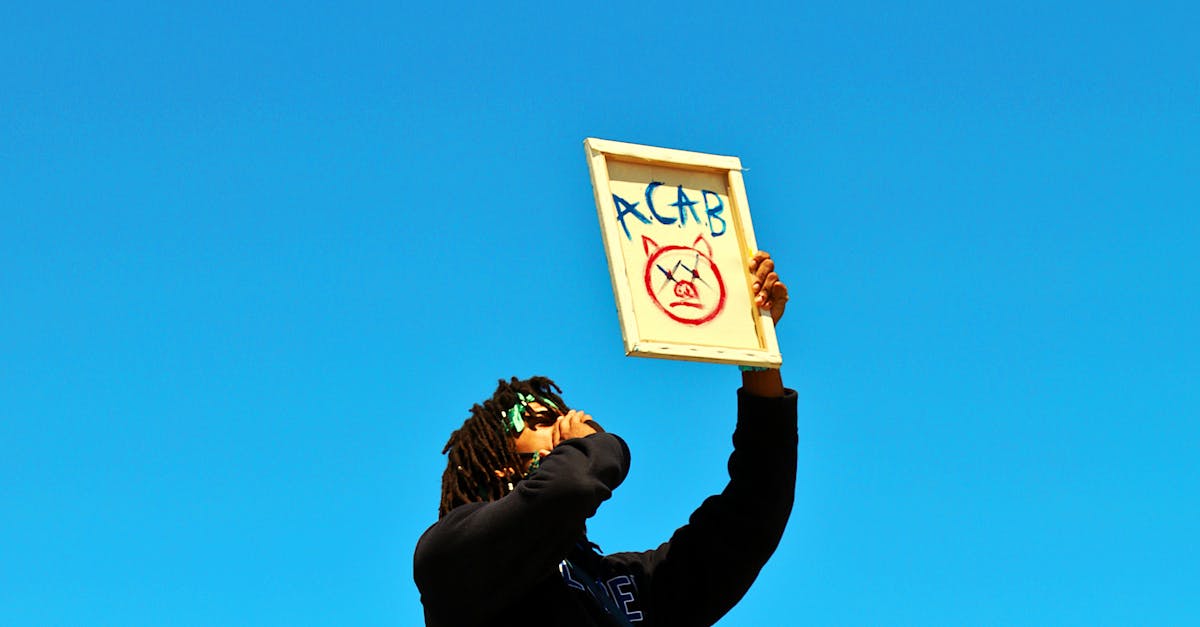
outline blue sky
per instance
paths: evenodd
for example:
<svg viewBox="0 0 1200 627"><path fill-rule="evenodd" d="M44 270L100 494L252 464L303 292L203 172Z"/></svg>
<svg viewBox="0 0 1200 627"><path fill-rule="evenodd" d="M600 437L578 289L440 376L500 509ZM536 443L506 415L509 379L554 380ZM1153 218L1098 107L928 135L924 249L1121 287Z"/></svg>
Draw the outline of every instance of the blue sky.
<svg viewBox="0 0 1200 627"><path fill-rule="evenodd" d="M417 536L435 519L444 439L501 376L552 375L570 401L631 442L633 473L588 527L607 551L656 546L723 480L738 376L733 367L624 358L581 140L591 136L741 157L759 244L773 252L794 297L779 331L786 383L800 392L800 471L795 511L782 545L747 597L720 625L1188 624L1200 620L1200 425L1200 219L1200 12L1188 3L823 3L716 3L413 7L387 3L26 3L0 12L0 625L420 625L410 559Z"/></svg>

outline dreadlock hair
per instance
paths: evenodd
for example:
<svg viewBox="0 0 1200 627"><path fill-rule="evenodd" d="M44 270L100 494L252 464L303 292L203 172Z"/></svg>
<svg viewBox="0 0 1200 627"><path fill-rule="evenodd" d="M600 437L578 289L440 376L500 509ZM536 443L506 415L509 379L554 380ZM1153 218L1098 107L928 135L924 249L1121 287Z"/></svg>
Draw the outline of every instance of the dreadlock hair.
<svg viewBox="0 0 1200 627"><path fill-rule="evenodd" d="M442 452L448 455L447 466L443 474L439 519L457 506L472 502L488 502L497 500L507 494L521 478L520 473L523 463L515 449L515 434L507 433L503 422L505 413L519 402L518 393L529 394L540 400L549 400L564 413L569 409L558 394L562 391L550 378L534 376L523 381L513 377L507 382L501 379L491 398L470 408L471 415L460 428L452 433ZM497 476L496 471L500 471L503 476Z"/></svg>

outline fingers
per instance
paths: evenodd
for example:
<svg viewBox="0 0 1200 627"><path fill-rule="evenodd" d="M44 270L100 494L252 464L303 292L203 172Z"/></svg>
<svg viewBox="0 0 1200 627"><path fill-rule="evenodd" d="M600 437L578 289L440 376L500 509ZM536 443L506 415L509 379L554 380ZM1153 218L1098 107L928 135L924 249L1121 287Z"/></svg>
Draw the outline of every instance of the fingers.
<svg viewBox="0 0 1200 627"><path fill-rule="evenodd" d="M765 251L756 251L749 261L749 269L753 276L752 284L753 296L756 306L762 309L770 311L773 321L777 323L782 316L788 300L788 290L775 271L775 264L769 253Z"/></svg>
<svg viewBox="0 0 1200 627"><path fill-rule="evenodd" d="M563 441L596 433L598 429L592 426L594 422L589 414L578 410L570 410L556 421L552 428L551 435L552 446L556 447Z"/></svg>
<svg viewBox="0 0 1200 627"><path fill-rule="evenodd" d="M755 303L759 308L771 309L771 299L776 285L779 281L779 277L774 271L775 265L768 252L758 250L752 257L749 264L749 269L753 275L752 287Z"/></svg>
<svg viewBox="0 0 1200 627"><path fill-rule="evenodd" d="M588 423L593 422L591 416L584 412L576 410L571 410L567 416L567 420L570 426L570 433L571 437L583 437L598 431Z"/></svg>
<svg viewBox="0 0 1200 627"><path fill-rule="evenodd" d="M568 438L564 437L563 426L565 417L560 417L551 428L551 448L556 448L560 442Z"/></svg>
<svg viewBox="0 0 1200 627"><path fill-rule="evenodd" d="M757 251L752 257L749 264L749 270L754 274L757 281L763 280L774 268L774 263L769 253L762 251Z"/></svg>
<svg viewBox="0 0 1200 627"><path fill-rule="evenodd" d="M771 306L771 300L775 293L776 286L780 285L779 278L776 273L772 272L765 277L755 283L757 286L755 299L758 306L769 310Z"/></svg>
<svg viewBox="0 0 1200 627"><path fill-rule="evenodd" d="M785 304L789 298L788 289L785 284L780 281L776 281L771 289L770 299L773 303L780 304Z"/></svg>
<svg viewBox="0 0 1200 627"><path fill-rule="evenodd" d="M774 321L777 322L782 316L789 298L787 288L782 282L777 282L773 287L763 307L771 312Z"/></svg>
<svg viewBox="0 0 1200 627"><path fill-rule="evenodd" d="M750 262L750 271L755 272L758 264L765 260L770 258L770 254L768 252L759 250L752 255Z"/></svg>

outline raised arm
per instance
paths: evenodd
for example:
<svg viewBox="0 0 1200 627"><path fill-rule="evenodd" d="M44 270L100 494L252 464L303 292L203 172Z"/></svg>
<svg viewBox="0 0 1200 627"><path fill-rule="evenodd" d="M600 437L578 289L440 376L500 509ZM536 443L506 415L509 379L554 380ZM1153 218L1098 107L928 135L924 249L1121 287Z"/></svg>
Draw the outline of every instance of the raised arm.
<svg viewBox="0 0 1200 627"><path fill-rule="evenodd" d="M651 552L610 555L612 569L632 573L638 586L640 603L659 625L704 626L713 624L741 599L781 540L793 504L797 457L796 392L784 388L779 370L743 372L743 387L738 393L738 423L733 436L734 450L728 461L729 482L720 494L707 498L670 540ZM749 269L755 276L756 304L771 312L775 324L781 319L788 299L786 286L780 281L769 254L759 252L750 261Z"/></svg>

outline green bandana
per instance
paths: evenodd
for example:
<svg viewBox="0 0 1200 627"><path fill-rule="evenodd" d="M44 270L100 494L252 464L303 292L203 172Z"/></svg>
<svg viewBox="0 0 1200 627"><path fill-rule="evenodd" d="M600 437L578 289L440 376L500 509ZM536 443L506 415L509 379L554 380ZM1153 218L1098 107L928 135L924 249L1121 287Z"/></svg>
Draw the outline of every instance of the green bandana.
<svg viewBox="0 0 1200 627"><path fill-rule="evenodd" d="M524 418L524 414L528 410L531 403L538 402L551 408L558 410L558 406L548 399L544 398L540 399L530 394L517 392L518 402L501 414L501 422L505 432L515 435L519 434L525 429L526 425Z"/></svg>

